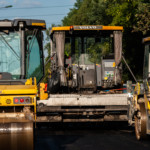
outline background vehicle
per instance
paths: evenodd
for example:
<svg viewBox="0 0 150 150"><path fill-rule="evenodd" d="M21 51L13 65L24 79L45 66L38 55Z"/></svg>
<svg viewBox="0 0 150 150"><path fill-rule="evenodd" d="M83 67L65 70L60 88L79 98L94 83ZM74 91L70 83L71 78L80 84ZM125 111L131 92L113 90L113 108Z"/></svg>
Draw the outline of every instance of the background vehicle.
<svg viewBox="0 0 150 150"><path fill-rule="evenodd" d="M150 37L148 37L143 39L143 42L145 46L144 62L143 77L144 79L136 84L136 86L133 93L133 96L131 95L128 100L129 109L128 112L128 117L129 123L130 125L134 125L135 127L136 138L139 140L146 138L146 136L150 134L150 91L149 87L150 81L149 83L150 76L149 71L150 73ZM131 86L128 87L131 89ZM133 91L131 90L130 90L131 92Z"/></svg>
<svg viewBox="0 0 150 150"><path fill-rule="evenodd" d="M50 93L55 93L60 92L60 87L64 91L66 91L66 87L70 92L75 92L88 91L97 92L101 88L110 88L121 87L122 75L121 76L122 70L121 60L122 52L122 33L123 27L111 26L100 26L88 25L86 26L77 26L57 27L53 27L50 35L51 37L51 73L51 77L48 85L48 89Z"/></svg>
<svg viewBox="0 0 150 150"><path fill-rule="evenodd" d="M41 122L66 122L109 121L127 121L127 94L116 94L118 93L122 93L122 69L121 65L122 51L122 35L123 27L113 26L106 26L86 25L81 26L75 26L53 27L50 34L51 40L51 76L48 81L47 91L49 95L48 99L46 97L37 101L38 121ZM106 91L100 91L103 89Z"/></svg>

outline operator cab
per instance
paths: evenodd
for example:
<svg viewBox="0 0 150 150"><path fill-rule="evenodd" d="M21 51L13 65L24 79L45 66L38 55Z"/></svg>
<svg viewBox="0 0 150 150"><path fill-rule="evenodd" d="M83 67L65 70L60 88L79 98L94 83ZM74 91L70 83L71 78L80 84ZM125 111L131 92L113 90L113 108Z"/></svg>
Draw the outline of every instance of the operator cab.
<svg viewBox="0 0 150 150"><path fill-rule="evenodd" d="M42 39L43 41L43 35L42 30L46 29L45 21L44 20L22 19L17 19L13 20L1 20L0 23L0 82L2 82L8 84L11 82L11 84L15 83L21 84L27 80L24 80L32 77L36 77L37 83L42 79L44 75L44 71L43 48Z"/></svg>
<svg viewBox="0 0 150 150"><path fill-rule="evenodd" d="M121 85L121 66L122 44L122 33L123 27L115 26L88 25L83 25L79 26L73 25L75 26L53 27L50 34L51 38L51 66L52 76L49 82L49 90L53 93L53 89L59 89L59 87L66 89L66 87L70 89L74 89L78 91L84 90L88 90L95 91L100 88L110 88L117 87Z"/></svg>

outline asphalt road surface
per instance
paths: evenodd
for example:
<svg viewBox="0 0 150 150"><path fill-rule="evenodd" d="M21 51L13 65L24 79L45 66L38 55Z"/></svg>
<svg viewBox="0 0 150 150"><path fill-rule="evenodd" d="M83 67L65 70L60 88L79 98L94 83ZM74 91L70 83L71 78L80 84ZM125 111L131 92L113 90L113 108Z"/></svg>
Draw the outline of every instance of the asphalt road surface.
<svg viewBox="0 0 150 150"><path fill-rule="evenodd" d="M140 150L150 150L150 139L148 136L148 139L144 141L137 141L135 137L134 130L132 127L128 127L127 123L98 123L90 124L92 123L81 124L75 123L77 124L64 124L66 125L56 124L46 125L45 127L37 128L35 132L35 150L135 150L133 149Z"/></svg>

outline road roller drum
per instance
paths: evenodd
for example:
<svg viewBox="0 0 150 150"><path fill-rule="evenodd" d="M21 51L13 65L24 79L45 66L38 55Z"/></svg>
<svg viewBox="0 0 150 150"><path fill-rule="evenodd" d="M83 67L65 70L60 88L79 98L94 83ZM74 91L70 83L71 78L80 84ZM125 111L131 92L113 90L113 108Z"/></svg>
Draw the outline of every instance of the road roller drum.
<svg viewBox="0 0 150 150"><path fill-rule="evenodd" d="M21 122L19 123L0 123L0 149L3 150L33 150L34 146L34 136L33 123L31 122Z"/></svg>

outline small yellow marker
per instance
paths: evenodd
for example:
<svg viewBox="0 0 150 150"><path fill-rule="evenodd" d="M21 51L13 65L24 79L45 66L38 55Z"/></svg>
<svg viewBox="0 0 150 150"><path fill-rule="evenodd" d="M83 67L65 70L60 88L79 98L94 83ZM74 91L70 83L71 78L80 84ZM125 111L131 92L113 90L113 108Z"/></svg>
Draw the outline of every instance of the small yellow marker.
<svg viewBox="0 0 150 150"><path fill-rule="evenodd" d="M115 67L115 62L113 62L113 67Z"/></svg>
<svg viewBox="0 0 150 150"><path fill-rule="evenodd" d="M103 78L106 80L109 78L107 77Z"/></svg>

